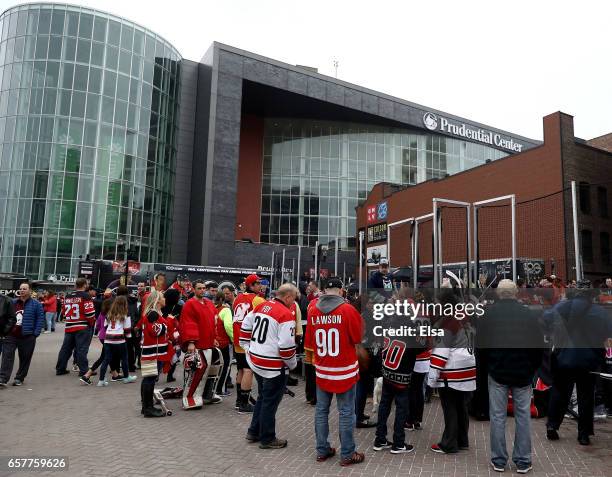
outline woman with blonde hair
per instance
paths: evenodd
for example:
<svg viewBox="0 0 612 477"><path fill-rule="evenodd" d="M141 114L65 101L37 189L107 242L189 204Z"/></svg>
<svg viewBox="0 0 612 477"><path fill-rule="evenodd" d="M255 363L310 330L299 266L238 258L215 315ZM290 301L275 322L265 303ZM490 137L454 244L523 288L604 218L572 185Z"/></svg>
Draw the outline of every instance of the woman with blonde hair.
<svg viewBox="0 0 612 477"><path fill-rule="evenodd" d="M104 358L100 370L100 379L98 383L99 387L108 386L108 381L105 380L105 376L108 365L113 361L113 357L119 357L124 375L123 382L130 383L136 381L136 376L129 376L127 345L126 338L131 338L131 320L129 316L127 298L124 296L117 296L113 302L104 322L104 326L106 330L104 345Z"/></svg>
<svg viewBox="0 0 612 477"><path fill-rule="evenodd" d="M164 295L153 288L145 301L144 316L141 322L142 334L141 353L141 373L143 378L141 386L142 409L141 413L146 417L160 417L164 415L161 409L154 406L154 387L159 373L163 366L163 361L168 351L167 325L161 310L165 303Z"/></svg>

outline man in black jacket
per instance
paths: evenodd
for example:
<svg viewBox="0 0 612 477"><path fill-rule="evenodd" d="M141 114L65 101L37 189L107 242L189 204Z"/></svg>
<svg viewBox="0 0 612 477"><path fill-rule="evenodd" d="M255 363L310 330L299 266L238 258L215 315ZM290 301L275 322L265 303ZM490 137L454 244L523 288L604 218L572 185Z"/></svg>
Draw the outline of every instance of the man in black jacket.
<svg viewBox="0 0 612 477"><path fill-rule="evenodd" d="M508 459L505 435L505 430L509 391L512 395L516 431L512 459L516 465L518 473L527 473L532 469L531 450L531 422L530 409L534 376L542 361L544 339L538 320L538 314L531 311L516 300L518 289L513 281L506 279L499 281L497 289L498 301L488 309L478 328L478 343L480 350L481 364L488 368L491 463L495 471L501 472L505 469Z"/></svg>
<svg viewBox="0 0 612 477"><path fill-rule="evenodd" d="M4 338L10 333L16 323L16 315L11 300L4 295L0 295L0 356L2 352L2 346Z"/></svg>

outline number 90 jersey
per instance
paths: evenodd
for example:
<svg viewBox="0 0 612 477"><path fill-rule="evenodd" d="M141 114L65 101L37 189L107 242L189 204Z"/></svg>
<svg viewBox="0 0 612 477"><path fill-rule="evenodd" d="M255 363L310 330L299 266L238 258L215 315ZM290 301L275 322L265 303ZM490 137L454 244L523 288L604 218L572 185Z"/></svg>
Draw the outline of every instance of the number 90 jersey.
<svg viewBox="0 0 612 477"><path fill-rule="evenodd" d="M355 346L361 343L363 331L362 318L356 309L339 296L331 295L323 295L309 306L304 348L313 352L317 386L328 392L335 393L343 393L349 390L359 378L359 366Z"/></svg>

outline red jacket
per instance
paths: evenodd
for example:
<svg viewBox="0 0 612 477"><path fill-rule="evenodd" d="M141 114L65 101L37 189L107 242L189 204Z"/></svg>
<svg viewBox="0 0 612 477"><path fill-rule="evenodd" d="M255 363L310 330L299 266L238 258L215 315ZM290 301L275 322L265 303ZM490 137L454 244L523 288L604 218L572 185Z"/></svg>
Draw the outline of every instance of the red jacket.
<svg viewBox="0 0 612 477"><path fill-rule="evenodd" d="M182 309L179 324L179 329L180 337L183 349L186 349L188 342L194 342L197 349L208 349L213 348L216 337L215 325L217 317L217 311L212 301L205 298L200 302L195 296L186 302Z"/></svg>
<svg viewBox="0 0 612 477"><path fill-rule="evenodd" d="M43 305L45 313L56 313L57 311L57 299L55 295L54 295L44 300Z"/></svg>

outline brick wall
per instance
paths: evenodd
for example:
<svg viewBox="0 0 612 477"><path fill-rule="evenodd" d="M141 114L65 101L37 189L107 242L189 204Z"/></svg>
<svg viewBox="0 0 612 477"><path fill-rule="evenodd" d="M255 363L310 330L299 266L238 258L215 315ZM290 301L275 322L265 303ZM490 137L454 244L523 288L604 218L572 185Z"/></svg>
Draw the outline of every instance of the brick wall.
<svg viewBox="0 0 612 477"><path fill-rule="evenodd" d="M385 194L383 184L375 185L365 204L357 209L358 229L366 226L366 206L376 204L384 199L388 201L388 223L410 217L420 216L431 212L433 197L473 202L507 194L516 194L517 206L517 257L545 259L548 274L553 263L557 274L566 276L565 230L562 185L561 150L561 126L564 115L560 112L544 117L544 144L531 150L484 165L438 181L430 181L390 194ZM510 223L510 207L499 202L496 207L483 208L479 214L480 260L511 257ZM442 211L443 223L443 262L464 262L466 254L465 210L444 207ZM400 228L392 231L390 256L393 267L411 264L408 228L404 226L404 233ZM431 263L431 221L422 224L419 230L420 240L419 255L421 264Z"/></svg>
<svg viewBox="0 0 612 477"><path fill-rule="evenodd" d="M581 213L580 208L580 196L578 192L578 213L579 230L588 230L592 231L593 261L583 263L585 277L594 280L601 279L612 275L612 264L603 262L601 251L601 232L608 233L612 238L612 205L610 201L612 186L612 153L601 149L607 144L612 145L612 135L603 136L584 144L575 141L573 133L573 118L564 114L562 131L564 148L563 153L564 183L567 190L565 194L567 207L565 213L566 217L567 253L571 277L575 276L574 266L575 262L573 228L570 185L573 179L578 183L583 182L589 185L590 213ZM598 202L598 188L603 188L606 194L606 201L610 209L607 217L603 217ZM598 148L592 147L594 143L598 143Z"/></svg>

